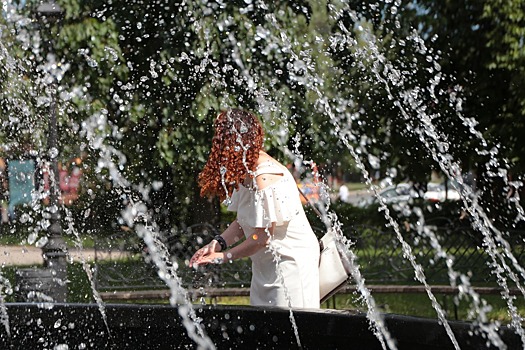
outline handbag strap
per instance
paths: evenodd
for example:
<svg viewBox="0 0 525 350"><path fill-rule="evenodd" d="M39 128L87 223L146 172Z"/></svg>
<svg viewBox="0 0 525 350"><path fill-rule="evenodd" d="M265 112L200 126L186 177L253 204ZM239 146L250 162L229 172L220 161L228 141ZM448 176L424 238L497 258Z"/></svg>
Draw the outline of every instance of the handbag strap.
<svg viewBox="0 0 525 350"><path fill-rule="evenodd" d="M297 188L299 192L305 200L310 207L311 207L321 220L322 220L322 215L319 211L313 204L300 188L297 185ZM323 241L319 239L318 241L318 243L319 241L320 251L321 253L324 249L324 245Z"/></svg>
<svg viewBox="0 0 525 350"><path fill-rule="evenodd" d="M322 215L317 208L313 205L309 199L299 187L298 185L297 188L299 192L305 200L307 203L313 210L318 216L318 217L322 219Z"/></svg>

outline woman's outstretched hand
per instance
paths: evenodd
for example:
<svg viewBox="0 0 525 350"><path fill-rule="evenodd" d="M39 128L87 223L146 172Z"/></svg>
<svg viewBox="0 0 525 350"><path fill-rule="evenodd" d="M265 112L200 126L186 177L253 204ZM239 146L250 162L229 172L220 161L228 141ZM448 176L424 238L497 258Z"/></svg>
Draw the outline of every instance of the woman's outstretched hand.
<svg viewBox="0 0 525 350"><path fill-rule="evenodd" d="M200 259L195 262L195 265L199 266L203 265L202 266L210 264L223 264L225 261L225 254L221 252L215 252L201 257Z"/></svg>
<svg viewBox="0 0 525 350"><path fill-rule="evenodd" d="M192 257L189 263L190 267L196 267L202 265L206 265L212 263L219 264L223 262L224 258L224 254L219 252L218 249L220 247L217 241L213 240L205 246L199 249Z"/></svg>

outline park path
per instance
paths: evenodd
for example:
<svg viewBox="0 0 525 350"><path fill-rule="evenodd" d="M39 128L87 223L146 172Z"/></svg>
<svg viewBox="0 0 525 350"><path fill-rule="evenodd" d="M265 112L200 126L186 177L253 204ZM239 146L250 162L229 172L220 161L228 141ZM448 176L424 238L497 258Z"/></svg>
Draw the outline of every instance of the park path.
<svg viewBox="0 0 525 350"><path fill-rule="evenodd" d="M42 249L32 246L8 245L10 246L0 246L0 266L16 266L39 265L43 264ZM87 261L94 261L95 253L94 249L84 249L81 251L75 248L70 248L69 253L72 257L74 261L81 261L83 257ZM96 253L100 255L101 251Z"/></svg>

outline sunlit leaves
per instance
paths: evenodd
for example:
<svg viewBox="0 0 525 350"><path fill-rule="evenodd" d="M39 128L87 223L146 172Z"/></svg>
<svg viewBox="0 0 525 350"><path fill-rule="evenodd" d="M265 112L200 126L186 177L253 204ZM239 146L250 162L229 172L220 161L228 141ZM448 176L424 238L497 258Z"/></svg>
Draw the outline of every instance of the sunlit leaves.
<svg viewBox="0 0 525 350"><path fill-rule="evenodd" d="M486 20L493 24L487 35L488 39L487 46L491 48L494 61L488 66L491 68L498 68L523 70L525 62L525 45L524 41L525 35L525 6L521 0L506 1L486 0L483 5L483 12L482 19Z"/></svg>

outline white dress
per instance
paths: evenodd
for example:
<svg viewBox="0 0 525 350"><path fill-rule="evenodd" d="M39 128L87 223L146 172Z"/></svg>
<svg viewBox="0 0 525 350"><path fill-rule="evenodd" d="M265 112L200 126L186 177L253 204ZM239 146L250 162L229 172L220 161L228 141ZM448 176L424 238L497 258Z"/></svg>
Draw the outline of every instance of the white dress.
<svg viewBox="0 0 525 350"><path fill-rule="evenodd" d="M294 178L288 170L282 166L271 161L267 161L258 166L254 176L265 174L279 174L283 177L277 182L261 190L256 190L250 185L245 186L241 185L232 195L228 211L237 211L237 220L247 238L253 233L255 228L262 228L271 227L274 222L275 227L267 249L263 249L251 256L252 264L252 277L250 293L250 304L255 305L306 308L319 308L319 273L318 269L319 255L319 245L304 212Z"/></svg>

